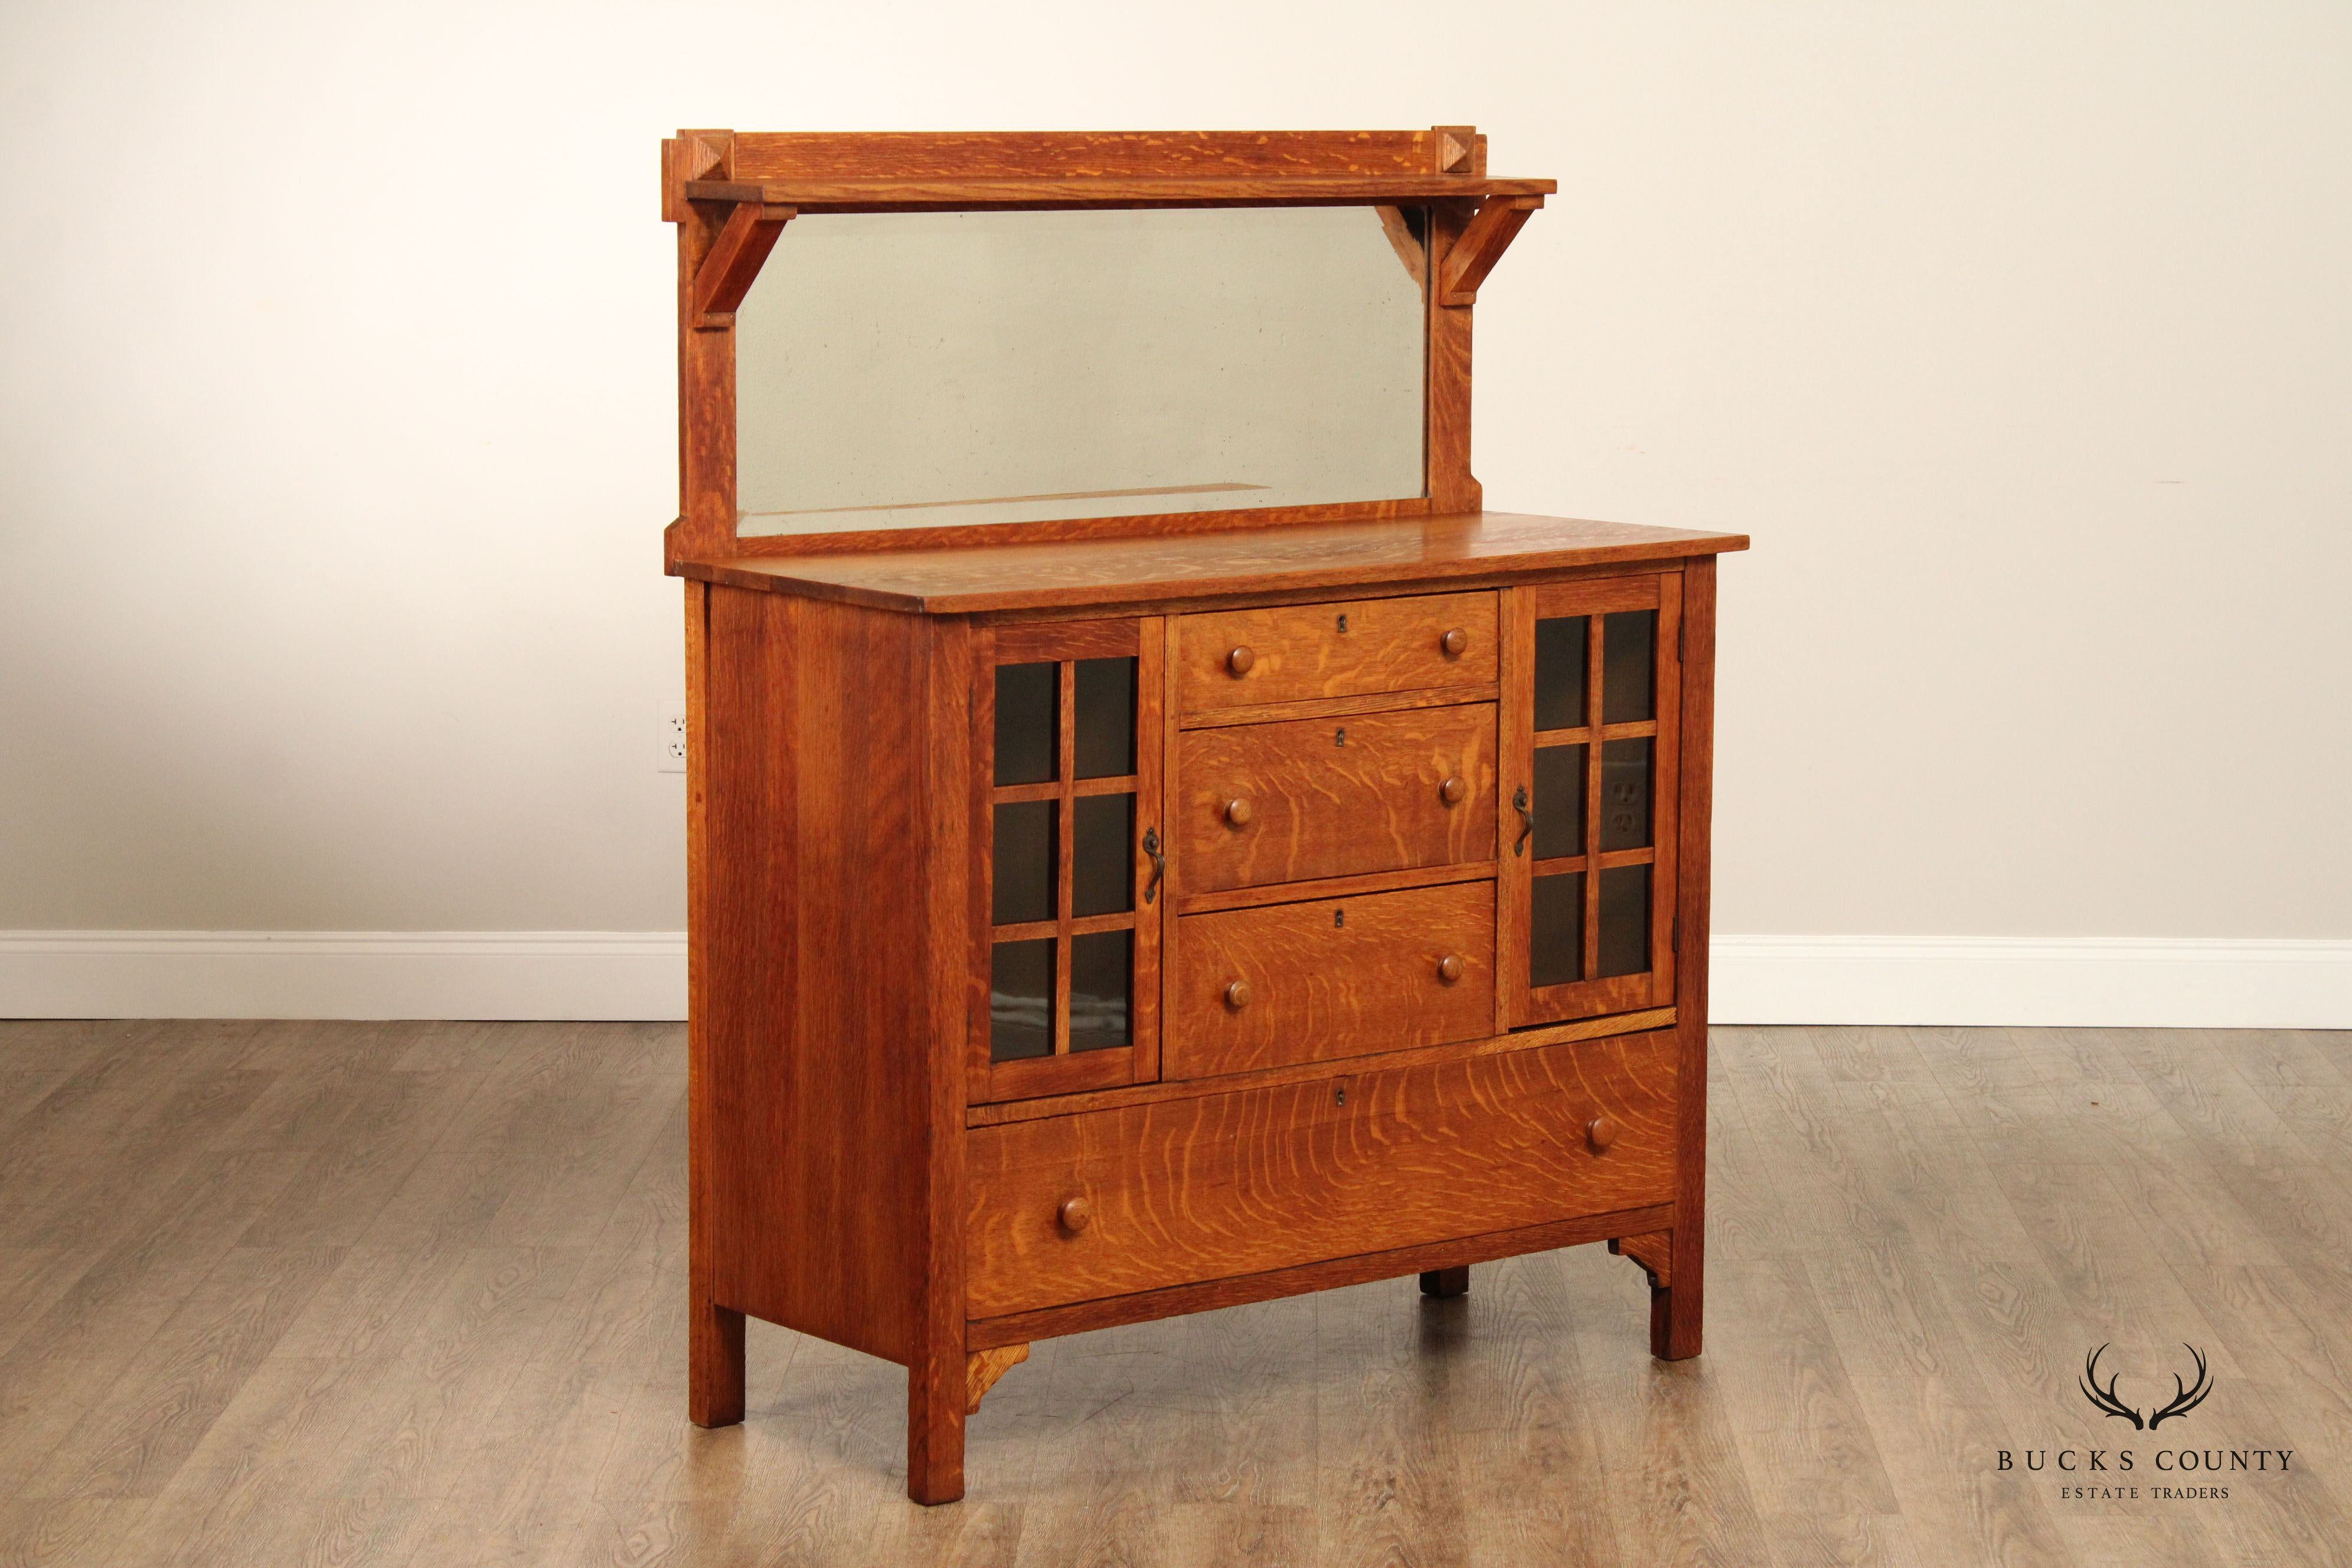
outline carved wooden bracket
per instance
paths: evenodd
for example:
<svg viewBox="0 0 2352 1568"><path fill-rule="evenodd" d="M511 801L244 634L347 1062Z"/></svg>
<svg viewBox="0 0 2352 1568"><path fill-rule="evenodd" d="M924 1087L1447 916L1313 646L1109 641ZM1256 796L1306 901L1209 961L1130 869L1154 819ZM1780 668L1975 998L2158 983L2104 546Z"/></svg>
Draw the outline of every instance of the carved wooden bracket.
<svg viewBox="0 0 2352 1568"><path fill-rule="evenodd" d="M1448 308L1475 305L1478 289L1533 212L1543 205L1542 196L1496 196L1485 200L1445 257L1440 274L1438 303Z"/></svg>
<svg viewBox="0 0 2352 1568"><path fill-rule="evenodd" d="M1653 1289L1671 1286L1671 1233L1661 1231L1611 1240L1608 1245L1612 1253L1631 1258L1646 1270Z"/></svg>
<svg viewBox="0 0 2352 1568"><path fill-rule="evenodd" d="M721 330L731 327L734 314L776 243L785 224L798 214L794 207L744 202L734 205L696 274L693 287L696 330Z"/></svg>
<svg viewBox="0 0 2352 1568"><path fill-rule="evenodd" d="M1028 1359L1030 1347L1026 1342L971 1352L968 1358L968 1398L967 1414L976 1414L985 1394L1010 1368Z"/></svg>

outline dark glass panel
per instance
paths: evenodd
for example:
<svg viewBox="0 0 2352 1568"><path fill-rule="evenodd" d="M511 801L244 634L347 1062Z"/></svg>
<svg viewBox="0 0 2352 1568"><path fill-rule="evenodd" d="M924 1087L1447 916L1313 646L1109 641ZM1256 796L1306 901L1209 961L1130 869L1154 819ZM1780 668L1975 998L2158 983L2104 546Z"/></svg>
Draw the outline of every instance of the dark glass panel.
<svg viewBox="0 0 2352 1568"><path fill-rule="evenodd" d="M1655 718L1654 672L1657 611L1614 613L1604 617L1603 675L1603 720L1610 723L1646 721Z"/></svg>
<svg viewBox="0 0 2352 1568"><path fill-rule="evenodd" d="M1136 772L1135 710L1138 659L1131 657L1080 660L1076 663L1075 681L1076 724L1074 770L1076 778L1124 776Z"/></svg>
<svg viewBox="0 0 2352 1568"><path fill-rule="evenodd" d="M1644 973L1650 969L1651 929L1651 868L1643 865L1605 868L1600 875L1598 974L1602 977Z"/></svg>
<svg viewBox="0 0 2352 1568"><path fill-rule="evenodd" d="M1051 662L999 666L995 673L994 784L1003 785L1048 782L1056 776L1057 666Z"/></svg>
<svg viewBox="0 0 2352 1568"><path fill-rule="evenodd" d="M1575 982L1581 977L1584 898L1582 873L1538 877L1532 879L1532 913L1529 953L1531 985L1541 987Z"/></svg>
<svg viewBox="0 0 2352 1568"><path fill-rule="evenodd" d="M1072 914L1085 916L1123 912L1133 908L1135 848L1135 796L1130 794L1080 797L1075 802Z"/></svg>
<svg viewBox="0 0 2352 1568"><path fill-rule="evenodd" d="M1054 919L1057 858L1057 802L1047 800L998 805L994 809L992 904L992 921L1001 925Z"/></svg>
<svg viewBox="0 0 2352 1568"><path fill-rule="evenodd" d="M992 950L991 989L991 1059L1003 1061L1050 1055L1055 984L1055 940L1046 939L996 944Z"/></svg>
<svg viewBox="0 0 2352 1568"><path fill-rule="evenodd" d="M1654 741L1645 737L1605 742L1601 753L1601 801L1598 847L1604 851L1645 847L1652 844L1653 759Z"/></svg>
<svg viewBox="0 0 2352 1568"><path fill-rule="evenodd" d="M1534 756L1533 807L1536 822L1531 849L1538 860L1583 854L1588 749L1579 746L1537 748Z"/></svg>
<svg viewBox="0 0 2352 1568"><path fill-rule="evenodd" d="M1119 931L1073 936L1071 959L1070 1049L1075 1052L1130 1045L1131 931Z"/></svg>
<svg viewBox="0 0 2352 1568"><path fill-rule="evenodd" d="M1538 730L1578 728L1586 724L1586 698L1588 616L1538 619L1536 624L1536 654L1534 725Z"/></svg>

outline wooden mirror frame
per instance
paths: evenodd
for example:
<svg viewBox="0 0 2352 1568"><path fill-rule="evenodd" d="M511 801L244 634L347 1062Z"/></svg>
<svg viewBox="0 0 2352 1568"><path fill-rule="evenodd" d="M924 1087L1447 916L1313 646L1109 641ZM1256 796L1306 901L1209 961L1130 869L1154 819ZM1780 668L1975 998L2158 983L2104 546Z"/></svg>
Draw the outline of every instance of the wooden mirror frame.
<svg viewBox="0 0 2352 1568"><path fill-rule="evenodd" d="M1472 310L1480 286L1530 215L1558 188L1552 180L1489 178L1486 138L1468 126L1405 132L928 133L742 133L720 130L683 131L663 142L662 216L677 226L680 514L665 532L665 567L752 555L819 554L1231 529L1270 524L1431 516L1478 510L1482 489L1470 470ZM1005 523L739 537L734 315L787 223L799 214L1103 208L1365 205L1426 211L1427 263L1423 495L1395 500Z"/></svg>

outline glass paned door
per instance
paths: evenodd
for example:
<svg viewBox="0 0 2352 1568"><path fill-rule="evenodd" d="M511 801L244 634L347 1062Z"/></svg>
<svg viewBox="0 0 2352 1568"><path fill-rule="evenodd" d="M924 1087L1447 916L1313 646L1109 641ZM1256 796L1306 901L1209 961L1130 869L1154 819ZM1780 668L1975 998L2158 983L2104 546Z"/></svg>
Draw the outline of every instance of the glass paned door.
<svg viewBox="0 0 2352 1568"><path fill-rule="evenodd" d="M982 787L975 793L973 861L977 985L969 1052L971 1099L992 1100L1076 1091L1158 1078L1158 939L1164 900L1160 724L1163 620L1022 624L981 630L972 726Z"/></svg>
<svg viewBox="0 0 2352 1568"><path fill-rule="evenodd" d="M1672 573L1507 590L1504 599L1510 649L1504 673L1505 849L1501 870L1505 998L1513 1026L1666 1005L1673 1000L1675 763L1679 704L1680 574Z"/></svg>

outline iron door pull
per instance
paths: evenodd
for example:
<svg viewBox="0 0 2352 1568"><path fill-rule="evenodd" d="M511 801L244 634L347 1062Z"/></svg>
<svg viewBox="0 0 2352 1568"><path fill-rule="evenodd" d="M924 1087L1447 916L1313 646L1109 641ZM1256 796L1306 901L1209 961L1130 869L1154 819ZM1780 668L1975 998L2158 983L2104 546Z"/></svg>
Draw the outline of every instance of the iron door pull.
<svg viewBox="0 0 2352 1568"><path fill-rule="evenodd" d="M1152 871L1143 896L1145 904L1152 904L1164 876L1165 861L1156 827L1147 828L1140 846L1152 861Z"/></svg>
<svg viewBox="0 0 2352 1568"><path fill-rule="evenodd" d="M1514 856L1524 856L1527 843L1533 831L1534 824L1528 788L1523 784L1517 789L1511 803L1522 816L1522 828L1514 847Z"/></svg>

